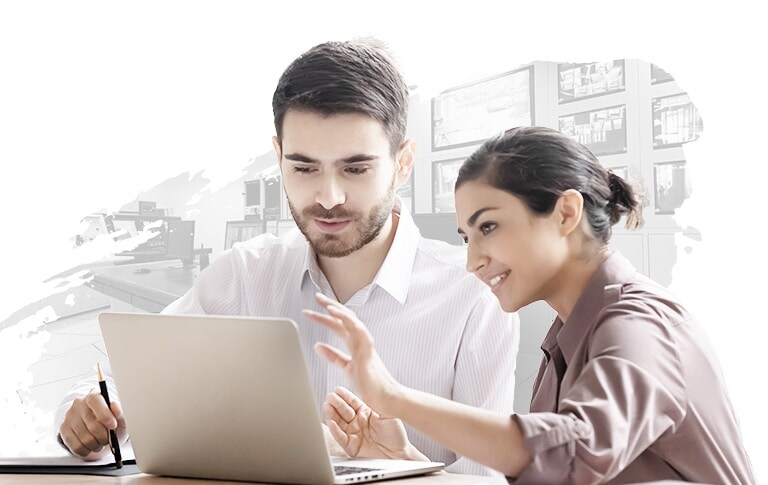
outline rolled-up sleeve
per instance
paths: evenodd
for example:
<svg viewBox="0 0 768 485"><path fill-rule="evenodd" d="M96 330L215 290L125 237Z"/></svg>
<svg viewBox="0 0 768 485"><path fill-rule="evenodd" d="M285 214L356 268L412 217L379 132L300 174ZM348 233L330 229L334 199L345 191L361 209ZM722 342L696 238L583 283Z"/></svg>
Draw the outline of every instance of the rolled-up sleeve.
<svg viewBox="0 0 768 485"><path fill-rule="evenodd" d="M651 309L640 305L622 303L606 310L601 316L588 340L588 359L577 376L564 379L557 412L512 416L523 432L525 445L534 461L515 479L521 483L572 483L587 484L604 482L614 477L666 432L673 432L685 417L686 403L684 378L681 368L678 348L670 332Z"/></svg>

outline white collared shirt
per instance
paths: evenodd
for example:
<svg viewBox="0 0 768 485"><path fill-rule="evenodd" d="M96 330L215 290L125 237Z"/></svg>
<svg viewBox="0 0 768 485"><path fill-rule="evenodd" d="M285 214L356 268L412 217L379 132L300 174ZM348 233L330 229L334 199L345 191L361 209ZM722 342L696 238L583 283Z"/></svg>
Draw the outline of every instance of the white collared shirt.
<svg viewBox="0 0 768 485"><path fill-rule="evenodd" d="M374 339L377 352L393 376L403 385L471 405L507 414L513 413L515 361L519 342L519 322L516 315L504 313L487 286L465 270L465 248L422 238L410 214L404 211L392 217L400 217L393 243L373 282L358 291L345 303L367 327ZM327 394L340 384L354 390L338 367L328 364L313 352L315 342L324 342L344 350L344 343L327 329L308 320L300 314L304 308L322 311L313 295L319 291L335 299L329 283L319 267L313 250L297 228L280 237L267 233L233 246L201 273L188 293L165 309L163 313L271 316L292 318L297 324L318 407L323 415L321 406ZM414 429L407 427L410 441L430 459L452 465L446 469L455 473L488 474L488 469L466 459L458 459L453 453ZM60 409L56 430L67 407L65 403ZM68 401L77 397L77 392L71 392ZM88 387L79 389L81 395L87 392Z"/></svg>

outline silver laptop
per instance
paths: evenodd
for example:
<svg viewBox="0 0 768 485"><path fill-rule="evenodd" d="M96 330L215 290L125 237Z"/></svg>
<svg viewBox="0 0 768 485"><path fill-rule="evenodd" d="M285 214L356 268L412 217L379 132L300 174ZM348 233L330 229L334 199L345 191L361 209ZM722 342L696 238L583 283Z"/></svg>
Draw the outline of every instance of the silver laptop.
<svg viewBox="0 0 768 485"><path fill-rule="evenodd" d="M291 319L115 313L101 313L99 320L138 466L145 473L173 476L280 483L323 484L361 482L422 474L443 469L443 463L365 459L332 459L328 453L295 323Z"/></svg>

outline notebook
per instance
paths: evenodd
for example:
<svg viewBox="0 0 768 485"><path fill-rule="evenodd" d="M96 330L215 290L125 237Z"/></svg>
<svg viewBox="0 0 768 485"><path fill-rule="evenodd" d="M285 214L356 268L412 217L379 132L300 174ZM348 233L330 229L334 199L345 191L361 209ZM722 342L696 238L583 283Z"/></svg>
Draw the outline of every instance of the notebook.
<svg viewBox="0 0 768 485"><path fill-rule="evenodd" d="M129 441L121 445L123 461L123 468L116 467L113 455L109 454L98 460L87 462L66 452L62 447L53 452L36 455L11 457L0 457L0 474L67 474L90 475L120 476L140 473L133 458L133 453Z"/></svg>
<svg viewBox="0 0 768 485"><path fill-rule="evenodd" d="M302 350L296 325L291 319L185 315L101 313L99 321L138 467L145 473L173 476L280 483L322 484L364 482L426 473L443 469L443 463L368 459L332 459L328 453Z"/></svg>

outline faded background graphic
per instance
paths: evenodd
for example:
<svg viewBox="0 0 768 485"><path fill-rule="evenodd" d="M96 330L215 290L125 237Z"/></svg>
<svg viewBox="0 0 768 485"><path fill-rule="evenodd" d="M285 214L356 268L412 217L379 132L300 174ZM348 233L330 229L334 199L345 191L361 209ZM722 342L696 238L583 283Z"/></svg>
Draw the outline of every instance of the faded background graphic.
<svg viewBox="0 0 768 485"><path fill-rule="evenodd" d="M639 184L646 192L645 227L635 233L616 226L612 242L641 271L677 292L700 318L717 349L757 474L768 476L760 458L766 429L756 399L766 364L759 359L766 323L761 302L766 261L760 210L765 159L759 116L767 106L760 87L766 70L753 51L766 40L754 16L735 6L732 12L686 3L672 7L654 1L625 10L608 3L561 4L556 8L491 2L416 12L407 3L381 5L376 16L363 15L354 3L332 2L323 5L265 6L244 2L107 5L97 2L54 3L20 2L0 5L0 140L3 274L0 284L0 456L50 447L50 416L67 389L106 357L95 320L99 310L157 311L188 289L199 269L235 243L265 232L280 234L293 228L269 139L273 134L270 98L279 74L295 56L318 42L373 35L389 43L411 87L409 134L418 144L413 178L398 193L425 235L457 244L452 190L459 164L486 138L510 126L534 124L556 128L588 146L609 169ZM516 412L527 412L533 378L540 356L538 346L554 315L543 302L521 311L522 337L517 373Z"/></svg>

